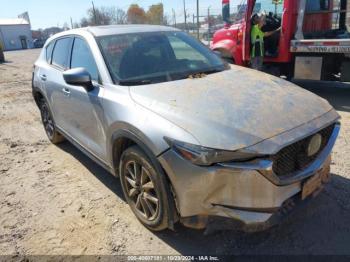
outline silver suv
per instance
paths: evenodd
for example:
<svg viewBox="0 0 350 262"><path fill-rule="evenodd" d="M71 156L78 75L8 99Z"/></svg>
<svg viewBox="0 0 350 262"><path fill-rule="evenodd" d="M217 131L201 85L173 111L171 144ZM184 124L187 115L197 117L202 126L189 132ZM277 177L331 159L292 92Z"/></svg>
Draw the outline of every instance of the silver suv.
<svg viewBox="0 0 350 262"><path fill-rule="evenodd" d="M193 228L204 228L226 218L241 230L263 230L277 223L286 211L317 194L325 183L329 181L331 152L340 129L338 114L326 101L282 79L238 66L230 66L199 42L181 31L169 27L129 25L83 28L58 34L48 40L34 66L33 79L33 96L41 111L42 121L49 139L55 144L67 139L94 160L120 179L125 198L137 218L147 227L155 231L172 228L177 221Z"/></svg>

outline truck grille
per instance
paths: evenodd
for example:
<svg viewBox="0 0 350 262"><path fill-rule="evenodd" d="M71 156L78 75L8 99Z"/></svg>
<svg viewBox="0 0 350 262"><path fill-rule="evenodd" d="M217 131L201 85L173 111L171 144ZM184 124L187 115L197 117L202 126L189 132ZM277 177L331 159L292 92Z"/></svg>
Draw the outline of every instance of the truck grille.
<svg viewBox="0 0 350 262"><path fill-rule="evenodd" d="M315 134L288 146L284 148L272 157L273 163L273 170L276 175L280 177L289 175L295 172L300 171L308 167L318 156L322 150L326 147L334 129L335 124L331 125L318 132L322 137L322 141L321 148L318 153L310 157L307 154L307 148L311 139Z"/></svg>

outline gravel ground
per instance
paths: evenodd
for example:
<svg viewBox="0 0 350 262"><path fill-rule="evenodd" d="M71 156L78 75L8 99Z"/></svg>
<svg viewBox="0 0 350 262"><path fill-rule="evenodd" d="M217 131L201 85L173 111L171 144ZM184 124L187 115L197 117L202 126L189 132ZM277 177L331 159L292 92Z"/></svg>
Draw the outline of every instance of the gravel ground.
<svg viewBox="0 0 350 262"><path fill-rule="evenodd" d="M0 65L0 233L0 254L5 255L19 254L23 255L58 254L72 255L91 254L107 255L114 254L152 255L157 254L296 254L350 254L350 89L342 86L335 88L335 84L316 85L311 83L303 84L308 88L329 100L342 116L342 132L334 150L332 167L333 179L323 192L303 209L296 212L280 225L266 232L251 234L232 231L218 232L205 237L201 231L190 230L178 225L175 232L152 233L139 224L124 201L119 181L94 163L67 142L57 147L49 143L40 122L39 112L31 96L31 75L32 65L41 50L28 50L4 53L8 63Z"/></svg>

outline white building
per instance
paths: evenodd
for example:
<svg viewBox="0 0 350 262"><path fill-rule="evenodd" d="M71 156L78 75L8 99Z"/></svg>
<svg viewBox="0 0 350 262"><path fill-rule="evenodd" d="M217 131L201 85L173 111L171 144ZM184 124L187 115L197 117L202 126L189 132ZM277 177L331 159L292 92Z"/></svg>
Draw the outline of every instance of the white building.
<svg viewBox="0 0 350 262"><path fill-rule="evenodd" d="M13 19L0 19L0 41L3 46L5 51L23 49L33 48L33 44L31 28L30 23L26 20L22 18L17 18Z"/></svg>

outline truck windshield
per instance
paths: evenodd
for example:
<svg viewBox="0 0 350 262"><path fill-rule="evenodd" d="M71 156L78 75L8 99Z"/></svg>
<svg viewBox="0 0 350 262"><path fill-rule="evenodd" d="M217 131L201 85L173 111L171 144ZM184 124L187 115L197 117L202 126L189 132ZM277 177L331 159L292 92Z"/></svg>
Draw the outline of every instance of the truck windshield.
<svg viewBox="0 0 350 262"><path fill-rule="evenodd" d="M283 11L283 5L284 1L282 0L270 1L272 0L257 0L254 7L254 13L264 12L268 15L276 17L281 18Z"/></svg>
<svg viewBox="0 0 350 262"><path fill-rule="evenodd" d="M141 33L114 35L99 37L98 41L107 65L115 83L122 85L142 85L170 81L187 78L196 74L209 74L222 71L228 68L226 64L213 52L193 38L182 32L153 32L151 33Z"/></svg>

